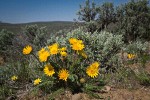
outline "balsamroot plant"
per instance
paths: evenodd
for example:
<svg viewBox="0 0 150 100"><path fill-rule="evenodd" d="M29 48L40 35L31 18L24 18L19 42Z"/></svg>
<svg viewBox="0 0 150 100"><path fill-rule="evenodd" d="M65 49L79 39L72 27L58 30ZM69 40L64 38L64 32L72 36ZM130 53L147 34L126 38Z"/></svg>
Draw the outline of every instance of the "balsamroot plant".
<svg viewBox="0 0 150 100"><path fill-rule="evenodd" d="M33 79L33 84L38 87L42 87L41 90L44 87L50 92L61 88L68 89L68 88L72 90L72 92L85 91L88 93L92 93L88 91L98 91L102 85L103 81L101 70L103 68L107 68L111 65L111 68L116 67L119 62L118 59L117 54L121 47L123 43L121 35L112 35L114 34L103 31L105 32L94 32L93 34L87 33L86 33L80 29L76 29L76 30L66 34L66 36L54 37L56 38L52 37L47 41L47 46L41 48L40 50L36 51L32 46L28 45L24 47L22 53L25 55L30 56L28 55L33 55L39 63L39 64L36 69L35 73L36 73L34 81ZM36 62L34 60L32 63Z"/></svg>
<svg viewBox="0 0 150 100"><path fill-rule="evenodd" d="M39 70L40 74L37 76L33 82L34 85L41 86L45 86L45 84L49 84L51 88L49 91L50 91L57 88L57 89L62 88L69 88L74 92L80 91L84 91L84 87L85 88L87 83L85 83L86 81L91 80L90 83L100 80L100 72L99 74L100 66L100 62L96 60L97 61L89 61L88 59L88 55L85 50L86 46L84 42L80 39L72 37L73 38L69 38L66 42L68 45L62 45L56 42L48 45L46 47L42 47L39 51L33 53L34 49L32 46L28 45L22 49L24 50L21 52L25 55L34 55L41 65L37 68L41 69Z"/></svg>

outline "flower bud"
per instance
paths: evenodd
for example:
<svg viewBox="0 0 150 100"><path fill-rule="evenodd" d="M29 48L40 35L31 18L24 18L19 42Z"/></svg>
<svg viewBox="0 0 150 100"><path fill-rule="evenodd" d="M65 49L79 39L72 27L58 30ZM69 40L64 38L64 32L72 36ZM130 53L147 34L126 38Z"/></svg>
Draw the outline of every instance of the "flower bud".
<svg viewBox="0 0 150 100"><path fill-rule="evenodd" d="M80 81L80 83L85 83L85 79L83 78L81 78Z"/></svg>

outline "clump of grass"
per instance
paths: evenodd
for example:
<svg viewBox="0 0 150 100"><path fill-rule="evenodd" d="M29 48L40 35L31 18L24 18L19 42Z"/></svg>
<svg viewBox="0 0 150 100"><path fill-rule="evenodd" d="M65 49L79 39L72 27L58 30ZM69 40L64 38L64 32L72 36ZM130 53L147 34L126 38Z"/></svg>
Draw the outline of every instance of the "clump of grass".
<svg viewBox="0 0 150 100"><path fill-rule="evenodd" d="M26 89L27 88L26 85L30 83L30 81L29 83L31 76L29 75L33 75L31 73L31 71L29 67L27 67L27 63L16 61L17 62L12 62L14 63L10 62L5 64L6 65L0 66L0 91L1 97L2 99L6 99L8 97L15 97L16 99L16 94L18 90L22 89Z"/></svg>
<svg viewBox="0 0 150 100"><path fill-rule="evenodd" d="M150 86L150 75L146 72L142 71L144 72L141 72L136 75L137 79L141 85L148 86Z"/></svg>
<svg viewBox="0 0 150 100"><path fill-rule="evenodd" d="M128 68L126 68L122 66L123 67L118 68L115 73L110 73L106 74L106 79L108 84L113 85L117 87L128 89L131 89L136 87L133 85L135 85L137 81L136 82L136 77L134 71L132 69Z"/></svg>
<svg viewBox="0 0 150 100"><path fill-rule="evenodd" d="M0 85L0 100L4 100L5 99L9 96L13 95L13 91L14 92L11 88L6 85L2 84L4 85Z"/></svg>

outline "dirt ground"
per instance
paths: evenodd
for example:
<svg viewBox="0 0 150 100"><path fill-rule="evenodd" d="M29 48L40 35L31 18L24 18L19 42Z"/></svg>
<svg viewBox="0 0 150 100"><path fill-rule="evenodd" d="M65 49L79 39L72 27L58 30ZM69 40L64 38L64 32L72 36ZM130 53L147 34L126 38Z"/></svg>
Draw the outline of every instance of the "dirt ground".
<svg viewBox="0 0 150 100"><path fill-rule="evenodd" d="M142 87L142 88L134 90L124 89L116 89L114 88L109 90L108 92L98 93L98 95L101 95L99 96L103 98L101 99L94 99L90 97L86 94L85 93L71 94L72 93L68 91L64 92L66 93L58 96L57 96L55 100L150 100L150 87ZM48 100L48 96L41 96L41 95L34 97L36 96L32 96L30 95L29 97L29 94L28 94L25 93L21 94L17 96L17 100ZM11 99L6 99L9 100L13 100Z"/></svg>
<svg viewBox="0 0 150 100"><path fill-rule="evenodd" d="M143 86L143 88L136 90L119 89L115 89L111 90L107 93L99 93L99 95L104 99L93 99L89 98L86 94L81 94L83 93L79 94L71 95L73 96L69 99L72 100L150 100L150 88L144 88ZM60 100L66 100L64 99L57 99Z"/></svg>
<svg viewBox="0 0 150 100"><path fill-rule="evenodd" d="M148 73L149 75L150 73L150 62L146 63L146 68L145 69Z"/></svg>
<svg viewBox="0 0 150 100"><path fill-rule="evenodd" d="M104 100L150 100L150 89L148 88L143 88L145 87L142 88L137 90L133 90L121 89L117 89L113 91L111 91L107 93L102 94L103 97L104 95Z"/></svg>

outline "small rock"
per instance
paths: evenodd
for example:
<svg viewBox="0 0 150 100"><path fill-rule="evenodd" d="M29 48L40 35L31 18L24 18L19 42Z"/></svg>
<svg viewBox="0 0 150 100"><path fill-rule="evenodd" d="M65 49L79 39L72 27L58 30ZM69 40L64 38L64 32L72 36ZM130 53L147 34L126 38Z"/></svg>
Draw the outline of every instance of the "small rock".
<svg viewBox="0 0 150 100"><path fill-rule="evenodd" d="M79 94L75 94L73 95L71 100L81 100L81 95Z"/></svg>
<svg viewBox="0 0 150 100"><path fill-rule="evenodd" d="M4 60L1 56L0 58L0 65L3 65L4 64Z"/></svg>
<svg viewBox="0 0 150 100"><path fill-rule="evenodd" d="M110 91L111 89L111 87L109 86L104 86L104 89L101 89L103 90L101 91L106 93Z"/></svg>

